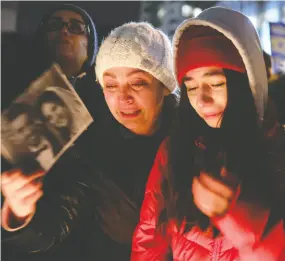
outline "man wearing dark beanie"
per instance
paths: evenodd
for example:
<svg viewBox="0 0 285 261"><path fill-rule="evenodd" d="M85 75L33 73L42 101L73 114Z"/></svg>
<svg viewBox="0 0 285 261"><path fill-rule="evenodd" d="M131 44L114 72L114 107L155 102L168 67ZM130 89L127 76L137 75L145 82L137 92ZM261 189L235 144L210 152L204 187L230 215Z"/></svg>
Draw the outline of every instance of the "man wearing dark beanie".
<svg viewBox="0 0 285 261"><path fill-rule="evenodd" d="M32 47L31 60L27 68L23 68L24 74L22 83L24 89L34 80L50 67L53 62L58 63L64 73L72 84L92 116L97 122L104 117L107 110L102 92L100 86L96 82L96 76L94 72L94 65L98 47L98 38L95 25L89 14L81 8L72 4L63 4L52 9L45 14L34 36L31 47Z"/></svg>

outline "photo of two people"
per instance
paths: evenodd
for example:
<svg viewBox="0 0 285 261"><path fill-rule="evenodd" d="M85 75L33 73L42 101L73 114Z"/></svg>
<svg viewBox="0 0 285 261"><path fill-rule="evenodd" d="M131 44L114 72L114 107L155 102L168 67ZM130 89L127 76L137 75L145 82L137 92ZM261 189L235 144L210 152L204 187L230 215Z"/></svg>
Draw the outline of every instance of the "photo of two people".
<svg viewBox="0 0 285 261"><path fill-rule="evenodd" d="M49 70L31 84L28 89L13 102L8 109L3 112L1 118L1 144L2 154L5 159L27 172L41 169L47 172L61 155L68 149L84 130L91 124L93 120L87 109L70 83L61 71L58 65L54 64Z"/></svg>

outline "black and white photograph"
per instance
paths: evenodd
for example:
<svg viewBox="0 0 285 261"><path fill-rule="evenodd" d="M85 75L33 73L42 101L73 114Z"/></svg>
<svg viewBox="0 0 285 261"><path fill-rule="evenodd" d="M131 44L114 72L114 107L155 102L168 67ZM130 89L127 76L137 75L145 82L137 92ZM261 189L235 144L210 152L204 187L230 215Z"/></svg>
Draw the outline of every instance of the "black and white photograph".
<svg viewBox="0 0 285 261"><path fill-rule="evenodd" d="M27 90L15 100L12 103L2 114L1 135L1 140L2 154L7 160L21 168L28 170L41 169L47 172L56 161L73 143L84 130L94 121L85 106L57 64L53 64L52 67L31 84Z"/></svg>

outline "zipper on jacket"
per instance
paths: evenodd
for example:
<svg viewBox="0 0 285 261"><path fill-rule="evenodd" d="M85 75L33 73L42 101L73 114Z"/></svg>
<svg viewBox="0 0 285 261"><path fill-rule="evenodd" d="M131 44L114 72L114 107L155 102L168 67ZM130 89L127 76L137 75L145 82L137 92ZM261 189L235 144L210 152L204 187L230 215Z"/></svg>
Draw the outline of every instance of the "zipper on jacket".
<svg viewBox="0 0 285 261"><path fill-rule="evenodd" d="M218 238L216 239L215 239L212 253L210 261L219 261L219 259L221 248L222 242L222 238Z"/></svg>

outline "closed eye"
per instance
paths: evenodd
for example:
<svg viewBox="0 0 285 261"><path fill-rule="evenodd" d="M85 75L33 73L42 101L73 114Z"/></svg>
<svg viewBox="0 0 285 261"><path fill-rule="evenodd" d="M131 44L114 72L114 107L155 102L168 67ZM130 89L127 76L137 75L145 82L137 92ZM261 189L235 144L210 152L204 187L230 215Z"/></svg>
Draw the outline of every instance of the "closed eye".
<svg viewBox="0 0 285 261"><path fill-rule="evenodd" d="M116 89L117 87L117 85L106 85L105 88L111 91Z"/></svg>
<svg viewBox="0 0 285 261"><path fill-rule="evenodd" d="M225 85L225 83L220 83L218 84L213 84L210 86L215 87L221 87Z"/></svg>
<svg viewBox="0 0 285 261"><path fill-rule="evenodd" d="M197 90L199 88L197 87L187 87L187 92L191 92Z"/></svg>
<svg viewBox="0 0 285 261"><path fill-rule="evenodd" d="M131 86L132 88L137 90L143 88L141 87L146 87L147 85L147 83L143 82L139 82L137 83L132 83Z"/></svg>

